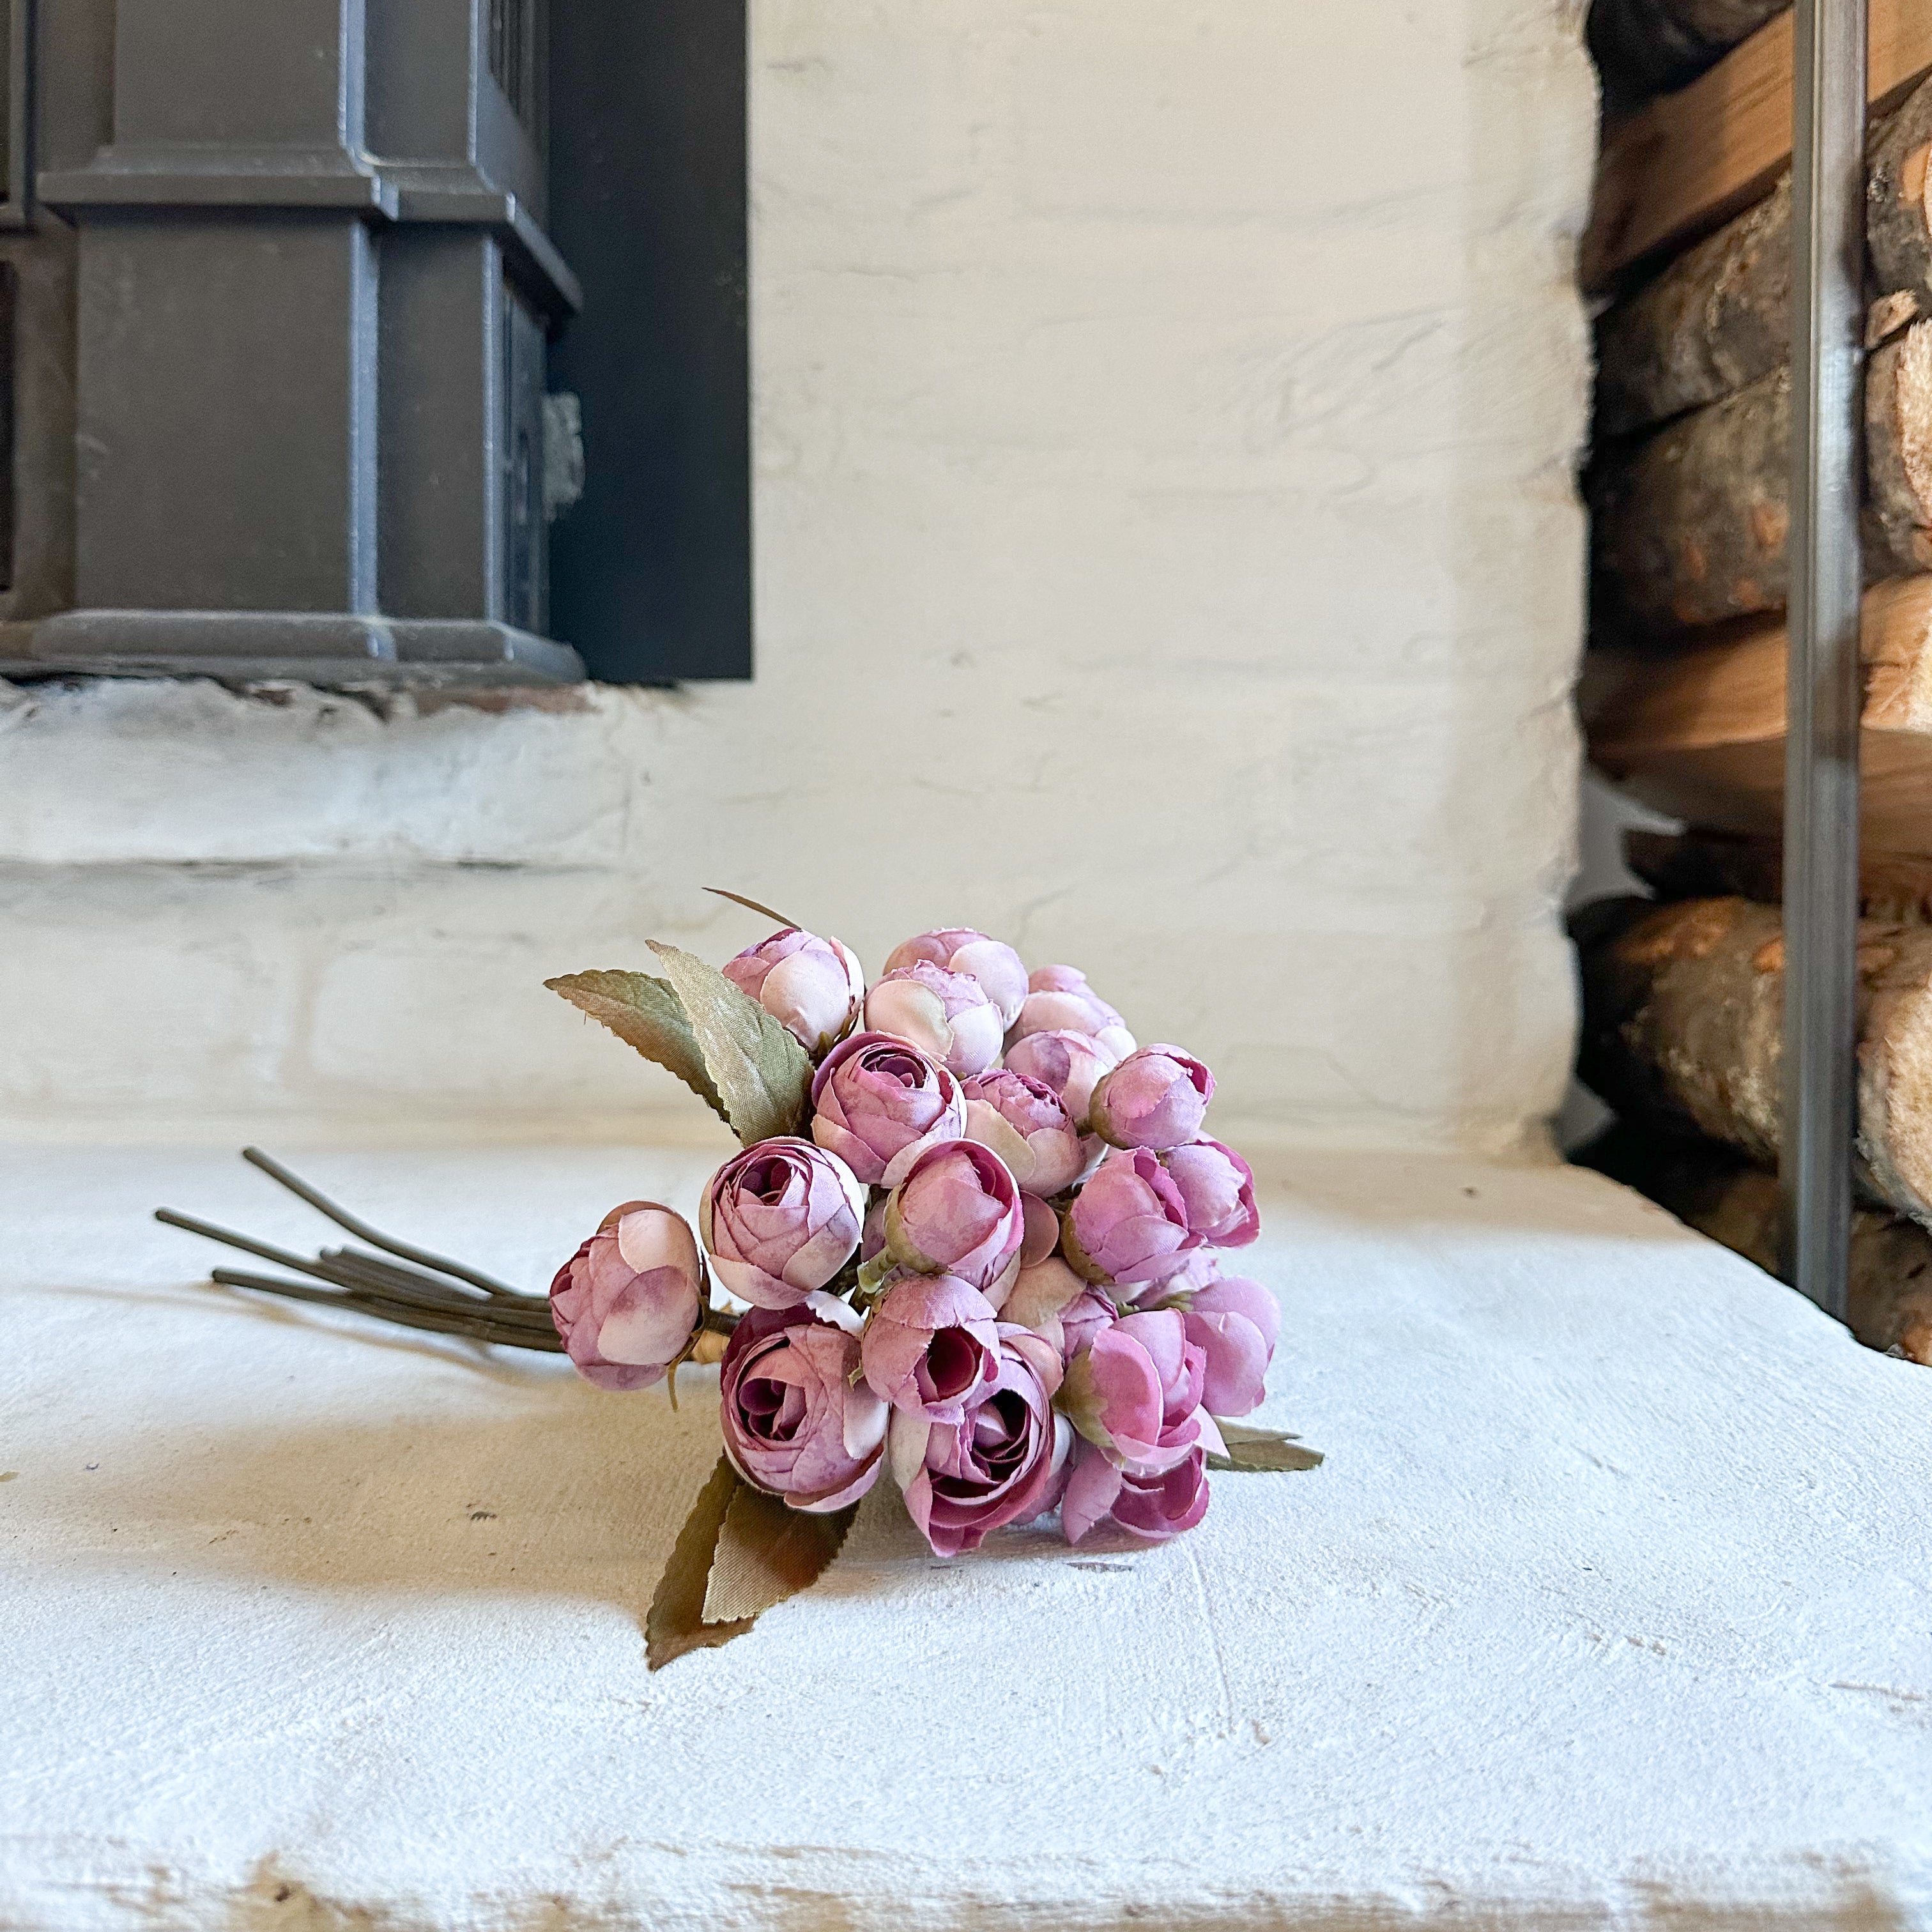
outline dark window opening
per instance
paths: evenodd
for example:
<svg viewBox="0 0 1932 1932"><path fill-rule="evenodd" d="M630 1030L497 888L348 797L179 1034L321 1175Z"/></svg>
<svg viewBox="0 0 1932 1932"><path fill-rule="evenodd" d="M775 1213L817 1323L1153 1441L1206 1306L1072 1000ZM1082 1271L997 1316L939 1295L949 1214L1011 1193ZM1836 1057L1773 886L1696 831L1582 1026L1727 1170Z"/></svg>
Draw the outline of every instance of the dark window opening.
<svg viewBox="0 0 1932 1932"><path fill-rule="evenodd" d="M582 497L553 527L551 608L554 634L579 650L594 676L619 682L748 677L753 664L746 214L745 0L558 0L552 24L551 229L584 285L584 306L551 347L551 385L580 397L585 481Z"/></svg>

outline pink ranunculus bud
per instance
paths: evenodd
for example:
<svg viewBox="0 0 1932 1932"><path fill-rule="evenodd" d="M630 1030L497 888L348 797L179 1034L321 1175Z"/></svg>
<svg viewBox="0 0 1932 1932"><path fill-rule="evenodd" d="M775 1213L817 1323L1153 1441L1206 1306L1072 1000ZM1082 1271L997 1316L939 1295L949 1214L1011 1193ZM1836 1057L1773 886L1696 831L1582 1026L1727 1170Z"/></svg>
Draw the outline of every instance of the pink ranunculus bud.
<svg viewBox="0 0 1932 1932"><path fill-rule="evenodd" d="M866 998L866 1028L908 1041L962 1078L984 1071L999 1058L1003 1038L1002 1016L976 979L922 961L891 970L874 984Z"/></svg>
<svg viewBox="0 0 1932 1932"><path fill-rule="evenodd" d="M933 1422L959 1423L967 1408L990 1387L998 1371L998 1346L995 1312L986 1298L968 1282L950 1275L903 1276L890 1286L867 1323L862 1338L861 1360L866 1378L875 1391L899 1410Z"/></svg>
<svg viewBox="0 0 1932 1932"><path fill-rule="evenodd" d="M724 976L787 1028L815 1059L822 1056L851 1029L860 1017L866 993L862 970L854 954L841 942L790 927L728 960L722 970Z"/></svg>
<svg viewBox="0 0 1932 1932"><path fill-rule="evenodd" d="M1232 1419L1250 1414L1265 1397L1264 1380L1279 1334L1280 1309L1274 1296L1264 1286L1246 1277L1228 1276L1210 1280L1203 1286L1176 1297L1172 1304L1183 1313L1187 1340L1202 1350L1205 1362L1202 1406L1214 1416Z"/></svg>
<svg viewBox="0 0 1932 1932"><path fill-rule="evenodd" d="M1089 1109L1091 1128L1112 1146L1164 1152L1192 1142L1199 1132L1216 1082L1205 1064L1172 1046L1156 1045L1132 1052L1099 1082L1094 1090Z"/></svg>
<svg viewBox="0 0 1932 1932"><path fill-rule="evenodd" d="M647 1388L663 1379L669 1364L681 1358L702 1316L706 1267L690 1227L681 1216L659 1204L634 1201L615 1209L558 1272L550 1289L551 1318L572 1363L586 1378L602 1388L626 1391Z"/></svg>
<svg viewBox="0 0 1932 1932"><path fill-rule="evenodd" d="M910 1514L936 1555L948 1557L976 1548L990 1532L1010 1524L1028 1522L1051 1510L1058 1501L1073 1439L1070 1425L1052 1406L1062 1370L1057 1352L1039 1336L1022 1328L1000 1324L998 1370L991 1383L969 1403L958 1424L932 1422L896 1408L891 1412L886 1454Z"/></svg>
<svg viewBox="0 0 1932 1932"><path fill-rule="evenodd" d="M1004 1064L1009 1070L1040 1081L1055 1091L1078 1130L1088 1132L1091 1094L1099 1082L1118 1062L1091 1035L1064 1029L1031 1034L1013 1040L1006 1050Z"/></svg>
<svg viewBox="0 0 1932 1932"><path fill-rule="evenodd" d="M1042 1032L1067 1030L1091 1036L1112 1061L1117 1062L1135 1050L1136 1042L1118 1012L1094 992L1082 972L1067 966L1050 966L1034 970L1029 979L1029 992L1009 1031L1014 1041Z"/></svg>
<svg viewBox="0 0 1932 1932"><path fill-rule="evenodd" d="M868 1030L850 1036L835 1048L818 1069L812 1088L813 1139L846 1162L861 1183L892 1187L926 1146L964 1136L965 1113L958 1082L946 1068L917 1048L895 1036Z"/></svg>
<svg viewBox="0 0 1932 1932"><path fill-rule="evenodd" d="M1078 1432L1124 1467L1138 1474L1154 1474L1172 1466L1199 1441L1220 1448L1219 1432L1201 1407L1206 1372L1205 1352L1187 1339L1184 1318L1178 1310L1165 1310L1125 1316L1095 1335L1089 1346L1068 1363L1060 1403Z"/></svg>
<svg viewBox="0 0 1932 1932"><path fill-rule="evenodd" d="M963 974L976 980L1000 1013L1003 1028L1010 1025L1018 1014L1028 989L1027 971L1017 952L1010 946L971 928L947 928L921 934L897 946L884 962L884 974L923 961L955 974Z"/></svg>
<svg viewBox="0 0 1932 1932"><path fill-rule="evenodd" d="M1077 1544L1096 1524L1110 1519L1120 1528L1146 1543L1161 1543L1198 1525L1207 1512L1210 1496L1204 1448L1197 1444L1184 1459L1160 1474L1139 1476L1122 1469L1093 1444L1083 1440L1077 1442L1061 1504L1063 1532L1069 1544Z"/></svg>
<svg viewBox="0 0 1932 1932"><path fill-rule="evenodd" d="M1184 1200L1178 1186L1151 1151L1137 1150L1111 1152L1089 1178L1062 1217L1062 1251L1074 1270L1095 1283L1120 1285L1130 1292L1166 1281L1187 1265L1190 1256L1202 1243L1186 1226Z"/></svg>
<svg viewBox="0 0 1932 1932"><path fill-rule="evenodd" d="M843 1161L808 1140L778 1136L757 1144L721 1166L700 1198L699 1232L718 1279L728 1292L757 1306L772 1309L790 1308L832 1280L858 1246L866 1210L866 1190Z"/></svg>
<svg viewBox="0 0 1932 1932"><path fill-rule="evenodd" d="M1087 1165L1082 1138L1064 1105L1049 1085L1021 1073L999 1068L971 1077L962 1084L965 1106L966 1137L988 1146L998 1154L1025 1193L1043 1198L1058 1194L1072 1184Z"/></svg>
<svg viewBox="0 0 1932 1932"><path fill-rule="evenodd" d="M721 1424L726 1454L744 1480L803 1511L830 1512L856 1501L871 1488L882 1466L889 1407L857 1373L860 1343L845 1325L802 1306L782 1310L755 1308L740 1320L725 1348L720 1370Z"/></svg>
<svg viewBox="0 0 1932 1932"><path fill-rule="evenodd" d="M952 1274L995 1300L1017 1267L1025 1226L1019 1188L998 1155L977 1142L962 1139L931 1146L918 1156L887 1199L885 1225L886 1252L896 1263L917 1274Z"/></svg>
<svg viewBox="0 0 1932 1932"><path fill-rule="evenodd" d="M1222 1247L1244 1246L1257 1239L1261 1228L1252 1171L1244 1159L1225 1144L1210 1138L1201 1138L1162 1154L1162 1163L1181 1194L1189 1229L1208 1246Z"/></svg>

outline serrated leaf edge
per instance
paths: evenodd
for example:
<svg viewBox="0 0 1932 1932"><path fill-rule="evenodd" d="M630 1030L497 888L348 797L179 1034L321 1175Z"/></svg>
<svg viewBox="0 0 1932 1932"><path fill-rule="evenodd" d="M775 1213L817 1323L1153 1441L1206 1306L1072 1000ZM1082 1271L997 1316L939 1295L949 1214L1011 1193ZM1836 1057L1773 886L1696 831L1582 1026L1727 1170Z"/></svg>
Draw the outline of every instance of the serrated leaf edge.
<svg viewBox="0 0 1932 1932"><path fill-rule="evenodd" d="M670 970L668 983L677 992L676 974L699 971L716 981L722 1002L793 1070L794 1093L777 1092L740 1041L703 1023L680 994L680 999L719 1099L721 1114L745 1146L800 1130L811 1086L812 1065L809 1058L788 1029L708 962L667 943L650 940L646 946ZM754 1085L764 1106L762 1118L747 1105L742 1120L734 1109L733 1090L741 1084Z"/></svg>
<svg viewBox="0 0 1932 1932"><path fill-rule="evenodd" d="M661 1066L708 1106L728 1127L733 1125L722 1101L704 1068L702 1049L693 1030L693 1044L701 1064L695 1073L626 1036L610 1018L596 1008L598 1002L626 1011L625 1003L580 983L596 976L641 979L661 987L682 1012L682 1004L668 980L630 969L591 969L545 980L543 985L652 1064Z"/></svg>

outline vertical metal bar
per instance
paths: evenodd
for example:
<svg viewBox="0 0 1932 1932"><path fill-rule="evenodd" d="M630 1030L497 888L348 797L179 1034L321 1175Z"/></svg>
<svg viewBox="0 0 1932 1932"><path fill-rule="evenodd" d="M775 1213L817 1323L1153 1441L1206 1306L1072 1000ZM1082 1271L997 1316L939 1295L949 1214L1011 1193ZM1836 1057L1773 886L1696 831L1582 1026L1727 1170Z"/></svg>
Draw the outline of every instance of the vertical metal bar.
<svg viewBox="0 0 1932 1932"><path fill-rule="evenodd" d="M1845 1318L1850 1219L1857 986L1858 732L1862 690L1859 655L1862 438L1860 430L1867 43L1867 0L1796 0L1794 89L1792 426L1784 896L1786 953L1781 1192L1786 1277L1831 1315Z"/></svg>

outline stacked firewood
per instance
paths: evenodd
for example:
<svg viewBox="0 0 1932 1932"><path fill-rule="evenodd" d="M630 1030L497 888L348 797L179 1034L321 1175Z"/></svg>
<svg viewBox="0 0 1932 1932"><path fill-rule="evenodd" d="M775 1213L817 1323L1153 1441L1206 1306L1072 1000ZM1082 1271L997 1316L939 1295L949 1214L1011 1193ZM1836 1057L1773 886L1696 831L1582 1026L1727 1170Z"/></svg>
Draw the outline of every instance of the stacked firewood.
<svg viewBox="0 0 1932 1932"><path fill-rule="evenodd" d="M1591 905L1574 919L1585 1004L1580 1075L1619 1114L1619 1126L1585 1156L1766 1265L1772 1265L1784 970L1780 855L1791 442L1790 16L1780 0L1596 0L1591 27L1611 102L1673 85L1609 126L1584 273L1601 297L1596 439L1584 487L1592 515L1592 636L1581 700L1593 762L1639 800L1688 821L1683 837L1633 838L1630 859L1654 896ZM1868 321L1864 412L1866 696L1857 1139L1853 1327L1867 1342L1932 1363L1932 5L1922 0L1872 0L1872 112L1868 142Z"/></svg>

